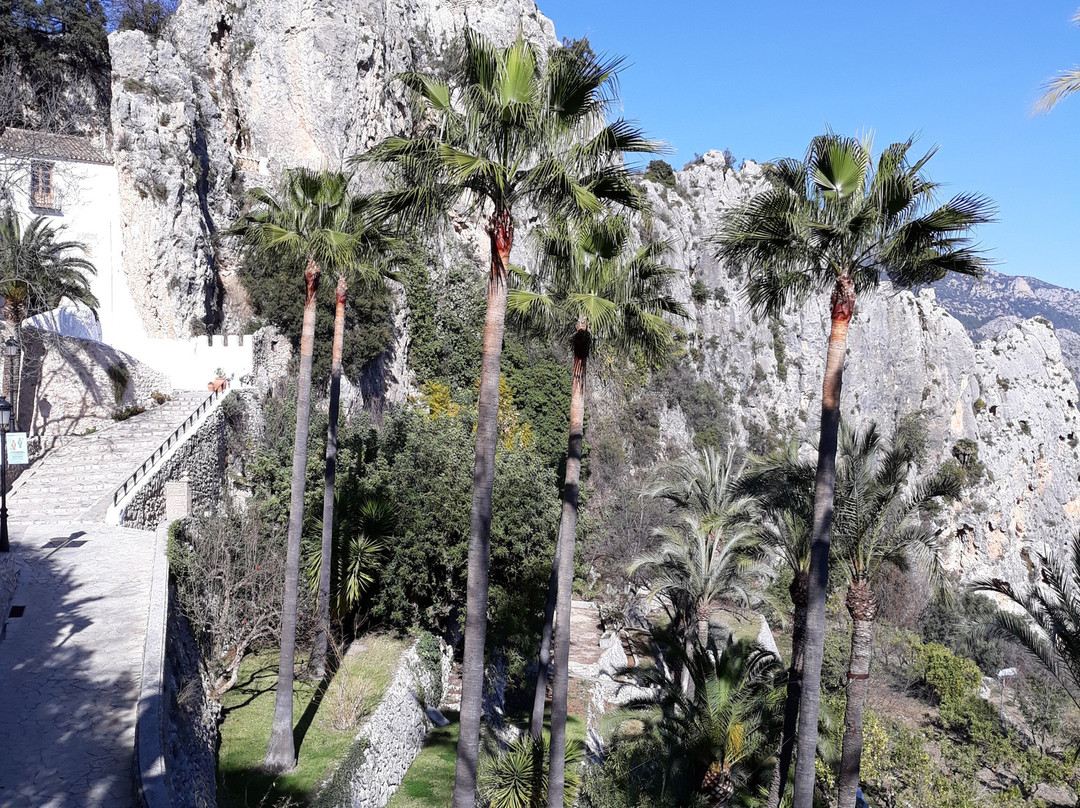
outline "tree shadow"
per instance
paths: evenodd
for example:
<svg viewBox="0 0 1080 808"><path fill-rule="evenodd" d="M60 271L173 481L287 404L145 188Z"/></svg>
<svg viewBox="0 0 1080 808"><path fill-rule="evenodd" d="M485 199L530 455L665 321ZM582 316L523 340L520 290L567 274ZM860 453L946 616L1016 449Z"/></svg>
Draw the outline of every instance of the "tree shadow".
<svg viewBox="0 0 1080 808"><path fill-rule="evenodd" d="M32 542L14 541L21 574L13 603L26 607L22 617L10 620L0 647L0 731L0 808L30 805L89 808L133 804L134 735L147 611L129 608L139 595L128 569L103 569L97 578L73 575L73 562L81 549L48 550ZM101 600L111 604L107 613L102 607Z"/></svg>

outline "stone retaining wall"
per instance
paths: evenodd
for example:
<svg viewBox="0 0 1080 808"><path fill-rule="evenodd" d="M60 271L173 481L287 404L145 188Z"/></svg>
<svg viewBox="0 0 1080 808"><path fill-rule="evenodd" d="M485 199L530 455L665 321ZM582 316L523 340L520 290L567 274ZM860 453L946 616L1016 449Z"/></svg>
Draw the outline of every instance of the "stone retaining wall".
<svg viewBox="0 0 1080 808"><path fill-rule="evenodd" d="M3 636L7 618L13 600L18 578L18 566L15 559L14 552L0 553L0 637Z"/></svg>
<svg viewBox="0 0 1080 808"><path fill-rule="evenodd" d="M420 698L421 693L431 693L434 683L432 673L424 669L414 644L403 656L391 684L379 706L357 735L356 744L343 763L344 768L355 760L356 764L351 771L340 770L316 800L317 808L384 808L400 785L409 767L420 751L433 724ZM439 674L442 680L442 693L446 692L449 679L449 655L442 654Z"/></svg>
<svg viewBox="0 0 1080 808"><path fill-rule="evenodd" d="M187 480L192 514L198 514L213 509L220 500L225 482L226 450L224 413L219 405L199 427L196 432L181 443L170 457L160 463L126 504L120 516L120 524L128 528L153 529L166 519L166 482Z"/></svg>

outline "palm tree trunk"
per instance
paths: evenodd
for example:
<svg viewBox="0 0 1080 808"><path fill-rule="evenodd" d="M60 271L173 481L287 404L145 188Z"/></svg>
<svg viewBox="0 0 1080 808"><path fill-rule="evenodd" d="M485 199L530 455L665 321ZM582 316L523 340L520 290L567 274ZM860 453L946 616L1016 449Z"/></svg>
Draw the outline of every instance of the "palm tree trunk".
<svg viewBox="0 0 1080 808"><path fill-rule="evenodd" d="M823 656L831 524L835 484L835 463L840 417L839 408L848 329L855 305L854 285L850 277L845 276L837 279L831 298L831 325L822 395L822 410L818 460L815 481L814 513L808 584L805 663L798 726L798 753L795 776L794 808L813 808L816 751L820 708L821 671Z"/></svg>
<svg viewBox="0 0 1080 808"><path fill-rule="evenodd" d="M580 322L572 340L574 357L573 364L570 415L570 429L559 538L557 618L558 630L555 637L555 657L551 717L551 728L548 797L547 808L562 808L564 799L565 774L566 727L568 711L568 695L571 605L575 547L575 534L577 522L583 437L585 378L591 340L586 324Z"/></svg>
<svg viewBox="0 0 1080 808"><path fill-rule="evenodd" d="M317 630L309 670L315 679L320 680L325 676L328 639L330 629L329 616L330 586L332 562L338 421L339 415L345 305L347 297L347 282L344 276L340 276L337 283L334 333L333 340L324 486L320 567L318 587Z"/></svg>
<svg viewBox="0 0 1080 808"><path fill-rule="evenodd" d="M545 605L544 620L538 659L538 667L530 725L530 736L535 741L541 740L543 728L547 687L551 669L550 664L554 617L557 599L559 576L559 562L561 551L562 538L561 533L557 540L549 582L547 601Z"/></svg>
<svg viewBox="0 0 1080 808"><path fill-rule="evenodd" d="M292 468L291 491L279 664L274 716L268 748L264 761L264 768L272 772L283 772L295 767L296 757L293 735L293 694L300 546L304 512L304 495L310 415L311 379L317 292L320 268L313 258L309 258L305 272L306 293L300 350L300 364L297 388L297 409Z"/></svg>
<svg viewBox="0 0 1080 808"><path fill-rule="evenodd" d="M707 649L709 637L709 621L711 608L708 602L698 603L696 611L696 619L697 639L700 650L704 652Z"/></svg>
<svg viewBox="0 0 1080 808"><path fill-rule="evenodd" d="M507 298L507 278L514 233L513 219L509 210L497 209L490 218L487 229L491 247L491 262L483 338L469 547L466 616L462 673L462 690L453 802L453 808L473 808L475 800L486 637L491 514L495 456L497 445L500 365Z"/></svg>
<svg viewBox="0 0 1080 808"><path fill-rule="evenodd" d="M863 720L871 659L873 628L877 610L876 598L866 581L854 581L847 591L846 604L852 619L851 651L847 679L847 699L845 713L845 729L842 745L842 754L838 784L838 804L840 808L854 808L858 786L863 742Z"/></svg>
<svg viewBox="0 0 1080 808"><path fill-rule="evenodd" d="M779 808L786 788L795 746L795 735L799 714L805 651L805 636L807 609L807 572L800 570L795 574L789 589L793 603L792 652L791 663L789 667L784 715L779 756L770 785L766 808Z"/></svg>

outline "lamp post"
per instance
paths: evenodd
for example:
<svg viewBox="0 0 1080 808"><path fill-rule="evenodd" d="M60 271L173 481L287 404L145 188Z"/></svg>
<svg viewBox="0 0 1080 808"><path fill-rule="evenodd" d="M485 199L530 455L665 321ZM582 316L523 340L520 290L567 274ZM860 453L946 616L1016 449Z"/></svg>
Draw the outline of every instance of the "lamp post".
<svg viewBox="0 0 1080 808"><path fill-rule="evenodd" d="M16 401L15 382L15 361L20 349L19 342L13 338L8 338L4 344L4 351L9 372L9 396L12 403Z"/></svg>
<svg viewBox="0 0 1080 808"><path fill-rule="evenodd" d="M12 406L5 397L0 396L0 552L10 552L10 546L8 532L8 512L6 503L7 485L7 461L6 438L7 433L11 427L12 415Z"/></svg>

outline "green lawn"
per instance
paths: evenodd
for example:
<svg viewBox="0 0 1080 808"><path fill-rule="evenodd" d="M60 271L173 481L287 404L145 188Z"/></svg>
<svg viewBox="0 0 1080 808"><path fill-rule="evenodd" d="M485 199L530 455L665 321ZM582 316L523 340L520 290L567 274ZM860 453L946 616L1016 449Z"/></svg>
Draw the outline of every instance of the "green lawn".
<svg viewBox="0 0 1080 808"><path fill-rule="evenodd" d="M458 736L458 713L448 711L445 716L452 722L445 727L434 729L429 735L423 748L409 769L401 785L390 802L388 808L445 808L451 804L455 771L456 747ZM569 716L567 731L568 740L577 740L585 743L585 725L583 720L575 716Z"/></svg>
<svg viewBox="0 0 1080 808"><path fill-rule="evenodd" d="M299 761L296 771L282 776L269 775L261 770L273 715L278 655L276 650L249 656L243 662L238 684L221 699L226 714L222 724L218 768L218 801L220 808L273 808L287 799L300 806L307 805L316 787L325 780L352 744L357 729L334 729L331 716L340 710L339 687L363 683L362 702L365 715L374 710L388 687L405 645L403 641L381 636L371 636L359 641L363 649L359 654L348 655L332 681L325 687L297 680L294 696L294 719ZM304 660L298 660L298 670Z"/></svg>

